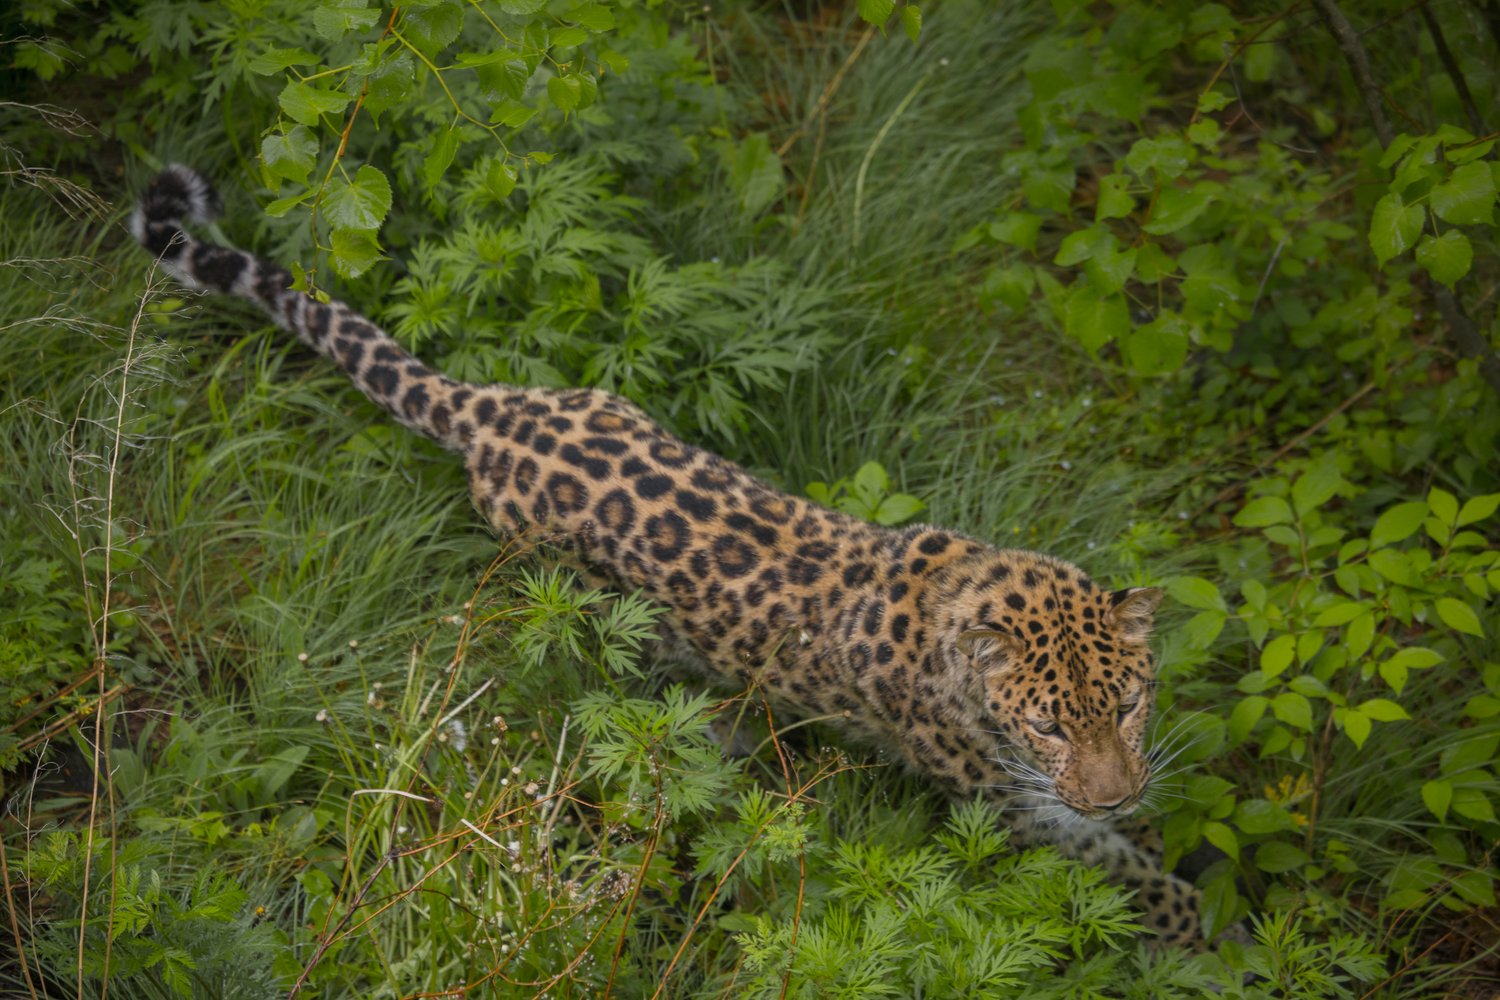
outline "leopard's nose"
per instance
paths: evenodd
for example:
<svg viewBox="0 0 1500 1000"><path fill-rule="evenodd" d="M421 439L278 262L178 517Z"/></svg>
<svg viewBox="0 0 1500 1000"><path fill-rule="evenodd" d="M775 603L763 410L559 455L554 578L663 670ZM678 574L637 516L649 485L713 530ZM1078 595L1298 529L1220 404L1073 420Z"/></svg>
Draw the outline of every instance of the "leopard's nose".
<svg viewBox="0 0 1500 1000"><path fill-rule="evenodd" d="M1111 811L1120 807L1126 802L1129 797L1128 795L1123 795L1113 801L1106 802L1096 801L1091 802L1091 806L1096 809L1103 811Z"/></svg>

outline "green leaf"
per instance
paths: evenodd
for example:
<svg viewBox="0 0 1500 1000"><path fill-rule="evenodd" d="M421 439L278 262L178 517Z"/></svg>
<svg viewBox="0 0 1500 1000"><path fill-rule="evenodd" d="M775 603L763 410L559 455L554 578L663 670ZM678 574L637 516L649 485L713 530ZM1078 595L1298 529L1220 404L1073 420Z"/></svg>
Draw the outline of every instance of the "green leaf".
<svg viewBox="0 0 1500 1000"><path fill-rule="evenodd" d="M554 105L565 113L575 110L579 105L582 89L581 82L574 76L554 76L547 81L547 92Z"/></svg>
<svg viewBox="0 0 1500 1000"><path fill-rule="evenodd" d="M1366 611L1367 606L1359 602L1346 601L1332 606L1319 613L1313 622L1314 626L1319 628L1340 626L1347 624Z"/></svg>
<svg viewBox="0 0 1500 1000"><path fill-rule="evenodd" d="M314 65L320 62L319 57L301 48L271 48L253 58L249 64L250 71L259 75L272 75L295 65Z"/></svg>
<svg viewBox="0 0 1500 1000"><path fill-rule="evenodd" d="M391 206L391 189L385 175L377 168L367 164L360 167L352 182L336 177L323 204L324 214L334 227L358 230L374 230L379 228Z"/></svg>
<svg viewBox="0 0 1500 1000"><path fill-rule="evenodd" d="M1368 237L1370 245L1381 266L1411 247L1420 234L1426 211L1421 205L1407 205L1398 193L1392 192L1378 200L1373 212Z"/></svg>
<svg viewBox="0 0 1500 1000"><path fill-rule="evenodd" d="M1023 249L1034 251L1042 220L1040 216L1023 212L1012 212L988 225L988 234L997 241Z"/></svg>
<svg viewBox="0 0 1500 1000"><path fill-rule="evenodd" d="M1222 133L1222 129L1218 121L1212 118L1203 118L1191 124L1185 130L1185 134L1189 141L1199 146L1206 148L1216 145Z"/></svg>
<svg viewBox="0 0 1500 1000"><path fill-rule="evenodd" d="M1268 642L1261 652L1260 661L1262 673L1270 679L1280 675L1292 664L1295 651L1295 637L1288 634L1282 634Z"/></svg>
<svg viewBox="0 0 1500 1000"><path fill-rule="evenodd" d="M1152 211L1151 220L1142 227L1144 231L1156 235L1163 235L1174 233L1195 221L1209 206L1214 196L1202 184L1189 188L1168 188L1162 191Z"/></svg>
<svg viewBox="0 0 1500 1000"><path fill-rule="evenodd" d="M1385 698L1375 698L1367 700L1359 705L1356 710L1374 721L1391 722L1410 718L1406 711L1397 703Z"/></svg>
<svg viewBox="0 0 1500 1000"><path fill-rule="evenodd" d="M1120 294L1102 298L1093 288L1080 284L1075 287L1067 302L1064 318L1064 328L1066 333L1076 339L1092 352L1112 340L1122 336L1130 330L1128 306Z"/></svg>
<svg viewBox="0 0 1500 1000"><path fill-rule="evenodd" d="M1145 181L1152 174L1156 180L1169 180L1181 175L1193 160L1193 150L1180 136L1170 135L1161 138L1137 140L1125 158L1125 165Z"/></svg>
<svg viewBox="0 0 1500 1000"><path fill-rule="evenodd" d="M597 3L586 3L568 12L566 17L592 32L599 33L611 30L616 26L616 20L613 11L607 6Z"/></svg>
<svg viewBox="0 0 1500 1000"><path fill-rule="evenodd" d="M1305 851L1293 845L1279 841L1270 841L1257 846L1255 856L1255 866L1261 870L1272 873L1283 873L1300 867L1310 862L1310 858Z"/></svg>
<svg viewBox="0 0 1500 1000"><path fill-rule="evenodd" d="M556 49L564 49L576 47L588 41L589 35L585 29L576 27L565 27L552 30L549 39L551 46Z"/></svg>
<svg viewBox="0 0 1500 1000"><path fill-rule="evenodd" d="M1473 250L1468 238L1459 230L1451 229L1439 237L1424 235L1418 244L1416 251L1416 260L1434 279L1451 288L1457 281L1469 273L1473 258Z"/></svg>
<svg viewBox="0 0 1500 1000"><path fill-rule="evenodd" d="M431 59L458 37L462 29L465 13L464 9L452 2L444 2L408 13L400 23L401 33L413 46Z"/></svg>
<svg viewBox="0 0 1500 1000"><path fill-rule="evenodd" d="M1306 731L1312 729L1312 715L1311 704L1305 696L1292 691L1286 691L1273 698L1271 708L1278 720Z"/></svg>
<svg viewBox="0 0 1500 1000"><path fill-rule="evenodd" d="M1103 295L1111 295L1122 290L1133 270L1137 252L1134 247L1120 252L1110 250L1097 254L1085 263L1083 270L1093 288Z"/></svg>
<svg viewBox="0 0 1500 1000"><path fill-rule="evenodd" d="M437 134L431 151L424 160L423 175L429 193L434 189L454 159L459 143L459 132L451 128Z"/></svg>
<svg viewBox="0 0 1500 1000"><path fill-rule="evenodd" d="M1372 548L1388 545L1405 539L1420 529L1429 509L1425 501L1410 501L1387 509L1377 519L1370 536Z"/></svg>
<svg viewBox="0 0 1500 1000"><path fill-rule="evenodd" d="M1421 796L1424 803L1432 814L1440 821L1444 821L1453 797L1453 787L1450 781L1443 780L1427 781L1421 788Z"/></svg>
<svg viewBox="0 0 1500 1000"><path fill-rule="evenodd" d="M1124 174L1116 172L1100 178L1096 209L1096 223L1109 219L1126 217L1135 209L1136 201L1126 190L1131 180Z"/></svg>
<svg viewBox="0 0 1500 1000"><path fill-rule="evenodd" d="M537 114L537 110L516 100L507 98L495 105L491 112L490 121L513 128L518 128L530 120Z"/></svg>
<svg viewBox="0 0 1500 1000"><path fill-rule="evenodd" d="M1407 647L1399 650L1390 657L1390 661L1398 663L1405 669L1426 669L1443 662L1443 656L1434 650L1420 647Z"/></svg>
<svg viewBox="0 0 1500 1000"><path fill-rule="evenodd" d="M517 174L515 170L502 161L497 159L491 162L485 171L485 185L493 197L499 200L505 200L513 191L517 182Z"/></svg>
<svg viewBox="0 0 1500 1000"><path fill-rule="evenodd" d="M1358 748L1362 748L1371 731L1372 724L1369 718L1357 712L1346 712L1342 713L1342 724L1345 733Z"/></svg>
<svg viewBox="0 0 1500 1000"><path fill-rule="evenodd" d="M274 178L304 184L315 164L318 151L318 140L314 133L305 126L298 124L286 133L274 133L265 137L261 144L261 158L267 172Z"/></svg>
<svg viewBox="0 0 1500 1000"><path fill-rule="evenodd" d="M1234 517L1233 522L1236 526L1252 528L1291 522L1294 518L1291 506L1281 497L1262 497L1251 501Z"/></svg>
<svg viewBox="0 0 1500 1000"><path fill-rule="evenodd" d="M1375 626L1373 613L1368 611L1355 617L1349 624L1345 631L1344 644L1349 653L1351 660L1357 660L1368 651L1373 641Z"/></svg>
<svg viewBox="0 0 1500 1000"><path fill-rule="evenodd" d="M1457 787L1454 792L1452 804L1453 811L1467 818L1483 822L1494 823L1497 818L1492 804L1480 789L1471 787Z"/></svg>
<svg viewBox="0 0 1500 1000"><path fill-rule="evenodd" d="M1437 486L1433 486L1429 490L1427 501L1432 514L1445 525L1451 528L1456 524L1459 514L1459 506L1456 497Z"/></svg>
<svg viewBox="0 0 1500 1000"><path fill-rule="evenodd" d="M314 29L321 37L329 41L339 41L349 34L367 29L376 24L380 16L379 10L368 9L364 0L325 0L313 6L312 19Z"/></svg>
<svg viewBox="0 0 1500 1000"><path fill-rule="evenodd" d="M1115 239L1105 226L1096 226L1088 229L1077 231L1070 234L1061 241L1057 254L1053 257L1053 263L1065 267L1070 267L1091 259L1098 254L1109 252L1116 244Z"/></svg>
<svg viewBox="0 0 1500 1000"><path fill-rule="evenodd" d="M1435 602L1438 613L1445 624L1459 632L1480 637L1485 635L1476 612L1467 603L1451 597L1443 597Z"/></svg>
<svg viewBox="0 0 1500 1000"><path fill-rule="evenodd" d="M1134 370L1144 375L1163 374L1178 370L1186 360L1192 327L1179 314L1164 312L1150 322L1137 327L1130 332L1125 344L1125 351Z"/></svg>
<svg viewBox="0 0 1500 1000"><path fill-rule="evenodd" d="M1434 214L1445 221L1456 225L1493 224L1493 210L1497 193L1494 176L1486 162L1473 162L1457 167L1447 181L1432 188L1430 201Z"/></svg>
<svg viewBox="0 0 1500 1000"><path fill-rule="evenodd" d="M1243 800L1237 807L1235 813L1235 822L1241 831L1254 835L1275 833L1295 829L1296 823L1282 806L1262 798Z"/></svg>
<svg viewBox="0 0 1500 1000"><path fill-rule="evenodd" d="M278 97L279 106L292 119L306 126L317 125L322 114L335 114L341 112L351 100L349 95L335 90L313 87L299 81L292 81L285 86Z"/></svg>
<svg viewBox="0 0 1500 1000"><path fill-rule="evenodd" d="M895 0L857 0L857 11L860 17L868 23L881 28L895 10Z"/></svg>
<svg viewBox="0 0 1500 1000"><path fill-rule="evenodd" d="M1166 590L1173 599L1186 606L1201 609L1227 610L1227 606L1216 585L1204 578L1192 576L1175 577L1166 585Z"/></svg>
<svg viewBox="0 0 1500 1000"><path fill-rule="evenodd" d="M1239 845L1237 836L1231 828L1221 822L1211 821L1204 823L1202 831L1204 838L1230 858L1239 859Z"/></svg>
<svg viewBox="0 0 1500 1000"><path fill-rule="evenodd" d="M738 195L741 209L747 216L755 216L773 204L781 194L785 181L782 161L771 147L767 136L762 133L752 133L730 148L730 180Z"/></svg>
<svg viewBox="0 0 1500 1000"><path fill-rule="evenodd" d="M919 7L908 2L902 9L901 16L903 28L912 43L918 42L922 24L922 15Z"/></svg>
<svg viewBox="0 0 1500 1000"><path fill-rule="evenodd" d="M1252 695L1241 700L1232 711L1227 728L1232 742L1237 743L1243 742L1255 725L1263 716L1270 704L1270 700L1260 695Z"/></svg>
<svg viewBox="0 0 1500 1000"><path fill-rule="evenodd" d="M344 278L356 278L384 257L372 231L360 229L334 229L331 238L332 254L331 259L336 272Z"/></svg>
<svg viewBox="0 0 1500 1000"><path fill-rule="evenodd" d="M1292 500L1296 513L1299 518L1320 507L1333 497L1343 482L1338 466L1336 454L1332 451L1325 451L1319 457L1315 464L1299 477L1292 489Z"/></svg>
<svg viewBox="0 0 1500 1000"><path fill-rule="evenodd" d="M1457 517L1456 526L1460 527L1486 519L1493 515L1500 506L1500 492L1472 498L1465 502Z"/></svg>

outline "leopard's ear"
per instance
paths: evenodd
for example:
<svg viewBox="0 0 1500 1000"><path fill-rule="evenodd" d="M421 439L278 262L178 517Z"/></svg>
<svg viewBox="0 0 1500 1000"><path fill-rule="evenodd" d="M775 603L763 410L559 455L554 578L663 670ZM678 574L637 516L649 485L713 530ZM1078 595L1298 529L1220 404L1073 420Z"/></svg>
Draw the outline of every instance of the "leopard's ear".
<svg viewBox="0 0 1500 1000"><path fill-rule="evenodd" d="M987 672L1018 664L1026 652L1023 643L1012 634L988 628L976 628L963 631L958 637L956 647L960 653L970 658L972 666Z"/></svg>
<svg viewBox="0 0 1500 1000"><path fill-rule="evenodd" d="M1115 591L1111 596L1113 605L1106 615L1107 624L1124 639L1134 641L1145 641L1152 630L1154 613L1163 599L1162 589L1154 587L1139 587Z"/></svg>

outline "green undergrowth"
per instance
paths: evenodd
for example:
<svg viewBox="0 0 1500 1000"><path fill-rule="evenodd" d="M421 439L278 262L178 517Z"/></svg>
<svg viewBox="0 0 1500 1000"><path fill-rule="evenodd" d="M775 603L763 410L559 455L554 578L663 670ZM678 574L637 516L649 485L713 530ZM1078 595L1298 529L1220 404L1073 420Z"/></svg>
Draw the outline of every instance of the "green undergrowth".
<svg viewBox="0 0 1500 1000"><path fill-rule="evenodd" d="M1370 257L1373 203L1393 190L1324 48L1262 14L1195 4L1167 27L1123 2L1095 24L1067 5L926 5L918 44L829 9L692 11L622 5L495 3L493 26L449 2L415 6L396 46L371 7L268 2L231 6L29 7L11 74L46 80L48 100L84 109L97 135L27 107L3 108L5 156L49 167L0 190L0 607L0 759L5 789L6 991L32 996L249 996L539 995L588 996L1381 996L1480 995L1494 968L1497 719L1494 395L1445 342L1414 272L1453 246ZM982 805L943 802L885 755L674 670L643 643L655 611L639 599L582 591L547 556L499 546L471 512L453 459L407 434L243 304L185 296L151 270L120 228L130 191L170 159L198 165L225 189L224 230L364 308L424 356L462 377L608 386L774 483L889 523L918 519L1072 558L1112 585L1162 584L1160 728L1183 752L1154 802L1172 860L1206 889L1210 922L1250 921L1258 944L1199 956L1147 951L1119 890L1048 851L1017 852ZM1427 88L1436 121L1459 107L1443 76L1383 52L1376 67L1402 96ZM1404 200L1459 183L1436 142L1405 169ZM1191 122L1201 91L1252 102L1265 134L1224 112L1219 132ZM1223 53L1261 29L1269 41L1224 81ZM1477 318L1494 314L1479 274L1454 287ZM1190 219L1175 227L1147 214L1163 195ZM726 759L709 720L755 751ZM496 110L482 128L454 111ZM416 55L446 67L441 88ZM1453 43L1474 60L1483 35Z"/></svg>

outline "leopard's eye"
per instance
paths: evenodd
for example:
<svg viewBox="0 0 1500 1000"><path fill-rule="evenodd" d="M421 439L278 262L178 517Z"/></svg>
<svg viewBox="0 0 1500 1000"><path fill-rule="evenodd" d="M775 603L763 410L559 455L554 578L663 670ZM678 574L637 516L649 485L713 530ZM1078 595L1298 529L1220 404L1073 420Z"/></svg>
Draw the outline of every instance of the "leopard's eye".
<svg viewBox="0 0 1500 1000"><path fill-rule="evenodd" d="M1063 735L1059 731L1058 725L1055 719L1033 719L1028 722L1034 730L1040 735L1061 737Z"/></svg>
<svg viewBox="0 0 1500 1000"><path fill-rule="evenodd" d="M1139 706L1141 699L1141 695L1137 694L1129 696L1121 701L1118 707L1118 716L1122 720L1132 712Z"/></svg>

